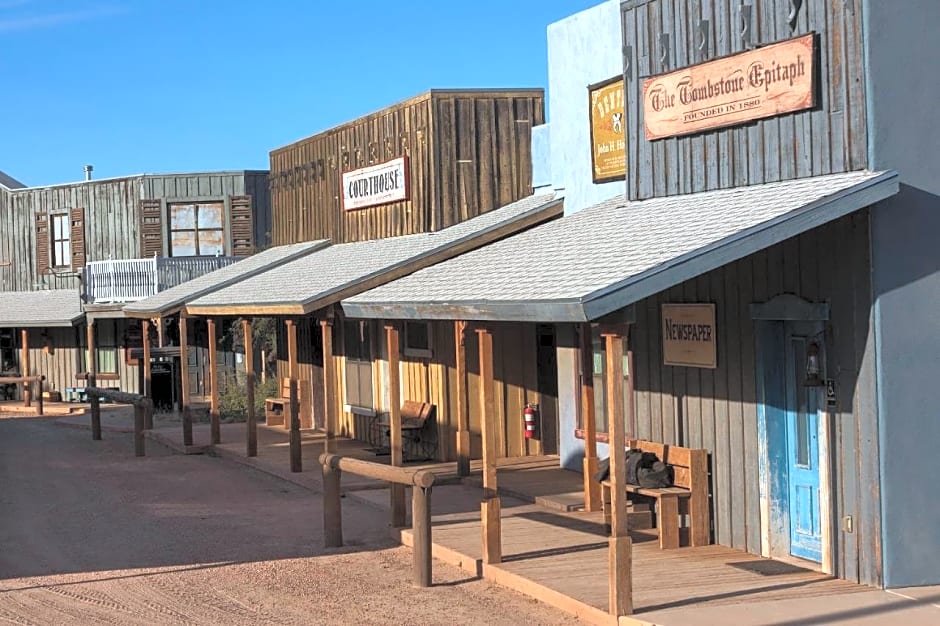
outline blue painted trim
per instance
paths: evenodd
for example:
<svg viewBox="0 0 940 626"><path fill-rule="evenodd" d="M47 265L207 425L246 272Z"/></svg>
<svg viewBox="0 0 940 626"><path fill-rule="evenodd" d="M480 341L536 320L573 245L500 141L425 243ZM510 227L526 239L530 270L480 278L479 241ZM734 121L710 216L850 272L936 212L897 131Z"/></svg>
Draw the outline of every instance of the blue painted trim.
<svg viewBox="0 0 940 626"><path fill-rule="evenodd" d="M766 302L749 304L749 309L751 320L797 321L828 321L830 317L830 308L828 303L814 303L793 294L786 293L776 296Z"/></svg>

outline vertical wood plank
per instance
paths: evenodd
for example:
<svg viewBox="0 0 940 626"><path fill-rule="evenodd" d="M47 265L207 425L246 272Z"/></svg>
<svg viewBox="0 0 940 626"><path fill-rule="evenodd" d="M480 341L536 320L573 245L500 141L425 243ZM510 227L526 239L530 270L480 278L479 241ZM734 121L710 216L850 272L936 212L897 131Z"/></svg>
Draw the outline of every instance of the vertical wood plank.
<svg viewBox="0 0 940 626"><path fill-rule="evenodd" d="M338 410L337 403L343 394L338 391L335 373L335 363L333 347L333 320L329 317L320 321L321 329L323 357L324 399L324 418L326 434L324 441L324 452L335 452L336 447L335 440Z"/></svg>
<svg viewBox="0 0 940 626"><path fill-rule="evenodd" d="M740 289L737 302L738 312L738 320L741 336L741 351L742 401L744 477L745 490L744 503L745 550L758 555L760 551L759 489L760 481L758 466L758 443L756 373L754 323L750 318L749 306L751 302L761 302L764 297L760 291L754 271L755 257L742 259L739 263L738 282Z"/></svg>
<svg viewBox="0 0 940 626"><path fill-rule="evenodd" d="M150 321L144 318L141 322L142 345L143 351L142 360L143 374L144 384L143 395L152 399L152 380L151 363L150 334Z"/></svg>
<svg viewBox="0 0 940 626"><path fill-rule="evenodd" d="M190 383L189 376L189 349L188 326L188 318L182 311L179 316L180 352L181 392L183 439L185 446L193 446L193 428L191 410Z"/></svg>
<svg viewBox="0 0 940 626"><path fill-rule="evenodd" d="M488 564L500 563L502 559L501 539L500 498L498 494L496 460L497 454L496 443L496 434L497 426L494 388L493 349L493 335L489 328L476 328L479 347L480 404L481 410L480 422L483 447L483 466L482 471L484 492L481 507L483 542L483 563Z"/></svg>
<svg viewBox="0 0 940 626"><path fill-rule="evenodd" d="M744 523L746 518L745 483L744 426L742 383L742 367L741 324L739 318L739 286L738 263L731 263L725 267L725 303L721 317L726 328L727 358L725 365L727 372L729 434L729 462L731 470L729 489L731 546L742 550L746 548L746 531Z"/></svg>
<svg viewBox="0 0 940 626"><path fill-rule="evenodd" d="M420 587L430 587L432 583L431 498L432 488L414 485L412 489L413 496L412 511L413 539L413 562L414 584Z"/></svg>
<svg viewBox="0 0 940 626"><path fill-rule="evenodd" d="M248 457L257 456L257 419L255 411L255 386L254 351L251 319L242 319L243 340L245 351L247 400L246 453Z"/></svg>
<svg viewBox="0 0 940 626"><path fill-rule="evenodd" d="M467 400L467 372L465 335L467 326L466 322L455 321L455 342L456 354L455 358L456 378L456 399L457 437L456 441L457 453L457 468L459 476L469 476L471 455L470 450L470 436L469 409Z"/></svg>
<svg viewBox="0 0 940 626"><path fill-rule="evenodd" d="M21 331L21 352L22 376L30 376L29 342L28 337L28 329L24 328ZM31 406L31 396L32 392L30 383L23 383L23 388L22 393L24 404L27 408Z"/></svg>
<svg viewBox="0 0 940 626"><path fill-rule="evenodd" d="M213 445L221 444L221 440L219 402L218 375L218 344L215 318L207 318L208 338L207 348L209 353L210 387L210 401L211 441Z"/></svg>
<svg viewBox="0 0 940 626"><path fill-rule="evenodd" d="M586 511L596 511L601 509L601 484L593 478L599 470L599 462L597 452L596 424L593 365L592 329L588 322L580 325L580 354L581 368L580 383L582 426L584 433L583 486L584 492L584 507Z"/></svg>
<svg viewBox="0 0 940 626"><path fill-rule="evenodd" d="M632 614L632 547L627 525L626 490L625 419L623 403L613 400L624 397L624 379L622 375L624 351L623 334L606 331L602 334L606 342L606 379L607 395L608 429L610 438L611 524L611 536L609 540L609 612L615 616Z"/></svg>
<svg viewBox="0 0 940 626"><path fill-rule="evenodd" d="M402 428L400 386L400 341L398 324L388 323L385 326L387 343L389 399L389 415L391 466L403 466L402 445ZM405 527L405 491L403 485L392 483L390 488L392 527Z"/></svg>
<svg viewBox="0 0 940 626"><path fill-rule="evenodd" d="M300 434L299 399L298 396L298 383L296 379L292 377L289 380L289 446L290 468L292 473L298 473L302 471L302 452Z"/></svg>
<svg viewBox="0 0 940 626"><path fill-rule="evenodd" d="M322 465L323 495L322 506L323 510L324 544L326 548L339 547L343 546L342 519L341 481L342 472L338 467L334 467L330 464Z"/></svg>

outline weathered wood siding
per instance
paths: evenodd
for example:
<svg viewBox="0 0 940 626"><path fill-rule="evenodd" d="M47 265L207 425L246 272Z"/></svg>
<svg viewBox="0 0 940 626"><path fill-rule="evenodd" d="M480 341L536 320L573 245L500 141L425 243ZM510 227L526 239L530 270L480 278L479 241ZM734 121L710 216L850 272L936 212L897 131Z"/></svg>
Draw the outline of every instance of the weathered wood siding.
<svg viewBox="0 0 940 626"><path fill-rule="evenodd" d="M625 54L627 154L627 188L630 199L679 194L861 169L868 165L861 4L839 0L817 0L802 3L794 29L788 22L791 0L754 0L746 4L735 0L626 0L622 6L622 27ZM814 109L685 137L651 141L645 139L641 88L645 78L759 46L810 33L818 33L818 58L817 105ZM742 38L742 8L750 7L749 43Z"/></svg>
<svg viewBox="0 0 940 626"><path fill-rule="evenodd" d="M748 306L788 292L814 302L829 302L832 311L826 334L828 376L837 380L840 404L834 416L833 448L834 520L851 514L856 521L855 533L836 532L838 573L841 577L875 583L859 575L860 571L880 571L880 530L859 516L860 465L875 462L862 457L858 447L859 420L875 421L870 409L874 390L860 383L859 376L868 332L871 297L869 275L869 212L861 211L684 283L637 304L637 320L631 334L635 353L637 434L642 438L708 450L710 455L713 532L715 542L760 554L760 539L755 329ZM718 366L715 370L662 366L660 312L662 303L714 302L716 306Z"/></svg>
<svg viewBox="0 0 940 626"><path fill-rule="evenodd" d="M337 242L353 241L433 231L493 209L531 193L530 128L544 122L543 90L433 91L271 152L271 191L273 207L272 242L277 245L325 237ZM343 172L386 161L405 155L409 156L411 200L353 211L343 211L341 181Z"/></svg>

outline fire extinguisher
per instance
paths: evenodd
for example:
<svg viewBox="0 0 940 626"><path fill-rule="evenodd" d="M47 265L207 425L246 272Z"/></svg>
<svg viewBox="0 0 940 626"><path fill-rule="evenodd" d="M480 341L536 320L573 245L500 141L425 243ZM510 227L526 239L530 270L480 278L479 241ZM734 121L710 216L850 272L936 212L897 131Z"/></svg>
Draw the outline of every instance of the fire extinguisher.
<svg viewBox="0 0 940 626"><path fill-rule="evenodd" d="M538 405L536 404L527 403L523 413L525 428L525 438L528 439L537 438L538 410Z"/></svg>

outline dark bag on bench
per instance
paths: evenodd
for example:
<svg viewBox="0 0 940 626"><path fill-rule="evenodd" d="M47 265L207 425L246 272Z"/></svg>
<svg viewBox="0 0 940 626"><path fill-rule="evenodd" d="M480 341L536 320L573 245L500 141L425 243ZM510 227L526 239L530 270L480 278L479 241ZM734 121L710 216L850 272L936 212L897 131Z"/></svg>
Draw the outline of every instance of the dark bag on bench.
<svg viewBox="0 0 940 626"><path fill-rule="evenodd" d="M639 478L639 471L641 468L650 469L658 459L654 453L637 450L630 450L627 452L626 465L626 483L634 485L640 485Z"/></svg>
<svg viewBox="0 0 940 626"><path fill-rule="evenodd" d="M637 473L638 484L641 488L654 489L669 487L673 485L672 467L658 460L652 463L651 467L642 467L638 468Z"/></svg>

